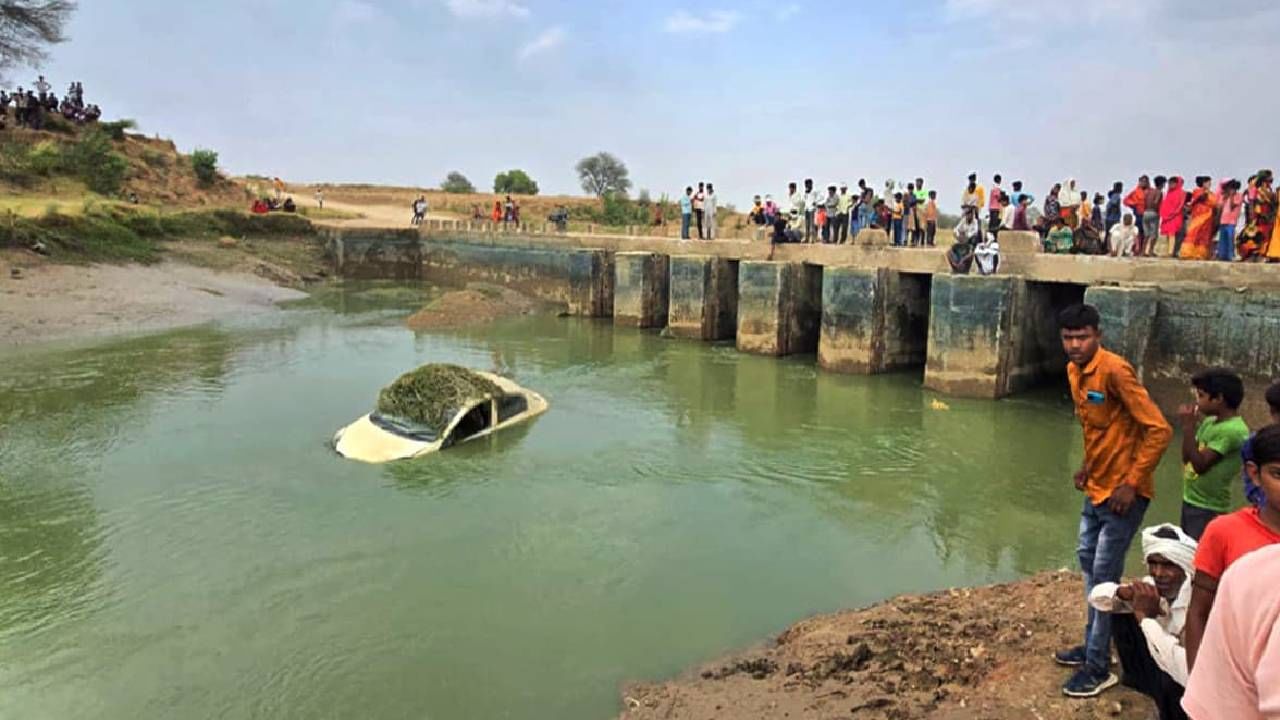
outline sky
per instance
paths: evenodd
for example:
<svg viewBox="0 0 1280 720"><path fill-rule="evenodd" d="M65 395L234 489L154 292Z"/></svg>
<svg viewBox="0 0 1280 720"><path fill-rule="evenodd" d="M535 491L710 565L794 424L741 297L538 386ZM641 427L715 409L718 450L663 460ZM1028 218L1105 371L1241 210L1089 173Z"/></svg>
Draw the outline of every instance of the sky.
<svg viewBox="0 0 1280 720"><path fill-rule="evenodd" d="M544 193L581 193L573 165L593 152L609 151L627 162L636 189L674 196L698 180L714 181L723 202L746 206L754 193L784 195L787 181L812 177L820 184L925 177L946 209L956 205L968 173L1022 180L1038 198L1056 181L1074 176L1082 189L1105 191L1117 179L1129 187L1140 173L1245 177L1261 167L1280 166L1280 94L1274 78L1280 39L1280 3L1251 0L916 0L905 2L786 0L685 4L668 0L262 0L85 2L43 69L60 92L75 78L109 118L134 117L144 132L174 139L181 149L214 148L228 173L277 175L292 181L360 182L435 187L455 169L486 190L499 171L520 167L537 179ZM11 79L29 84L35 72L22 68Z"/></svg>

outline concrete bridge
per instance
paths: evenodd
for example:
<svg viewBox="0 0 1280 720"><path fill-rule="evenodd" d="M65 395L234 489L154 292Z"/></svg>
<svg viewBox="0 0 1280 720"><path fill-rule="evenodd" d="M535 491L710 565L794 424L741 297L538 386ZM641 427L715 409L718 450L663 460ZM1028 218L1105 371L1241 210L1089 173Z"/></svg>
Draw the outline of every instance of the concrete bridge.
<svg viewBox="0 0 1280 720"><path fill-rule="evenodd" d="M572 315L612 318L616 324L666 330L673 336L712 341L734 341L741 351L768 355L815 354L821 367L837 372L871 374L922 366L926 386L952 395L999 398L1064 375L1065 360L1057 340L1056 313L1069 304L1086 301L1100 307L1108 346L1129 358L1150 383L1166 380L1178 398L1186 398L1186 374L1211 363L1233 367L1257 386L1280 374L1280 266L1040 254L1034 233L1002 233L1001 272L992 277L950 275L940 249L890 248L881 231L864 231L853 245L780 245L769 260L770 244L759 240L678 241L666 238L551 233L544 231L497 232L491 225L436 220L420 230L335 230L327 237L336 268L346 278L424 279L451 284L477 280L506 285L566 305Z"/></svg>

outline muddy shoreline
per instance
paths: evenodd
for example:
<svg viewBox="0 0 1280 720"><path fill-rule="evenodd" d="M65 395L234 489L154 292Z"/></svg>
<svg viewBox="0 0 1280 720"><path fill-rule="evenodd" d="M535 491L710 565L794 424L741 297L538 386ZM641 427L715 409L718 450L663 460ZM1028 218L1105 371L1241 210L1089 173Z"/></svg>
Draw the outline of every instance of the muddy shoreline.
<svg viewBox="0 0 1280 720"><path fill-rule="evenodd" d="M633 684L624 688L622 720L700 720L739 718L855 718L861 720L947 720L1097 719L1146 720L1155 709L1148 699L1123 687L1114 689L1093 700L1071 700L1059 691L1069 671L1052 663L1051 652L1078 641L1084 622L1083 590L1079 573L1057 570L1012 583L897 597L872 607L809 618L794 625L764 645L728 655L667 682Z"/></svg>
<svg viewBox="0 0 1280 720"><path fill-rule="evenodd" d="M306 293L276 284L278 280L243 270L220 271L172 260L153 265L67 265L32 261L28 254L0 253L0 348L15 348L57 341L87 340L125 334L161 331L246 315L278 311L278 302L306 297Z"/></svg>

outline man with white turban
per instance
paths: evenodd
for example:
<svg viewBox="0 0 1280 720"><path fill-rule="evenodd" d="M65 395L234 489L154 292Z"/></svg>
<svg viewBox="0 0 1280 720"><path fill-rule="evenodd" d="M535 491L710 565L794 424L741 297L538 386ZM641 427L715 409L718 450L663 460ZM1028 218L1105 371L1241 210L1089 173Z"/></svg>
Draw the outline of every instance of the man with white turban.
<svg viewBox="0 0 1280 720"><path fill-rule="evenodd" d="M1175 525L1163 524L1142 530L1143 553L1150 574L1141 581L1129 584L1101 583L1090 592L1089 603L1098 611L1112 614L1112 634L1123 672L1123 684L1151 697L1156 703L1161 720L1181 720L1187 718L1180 704L1188 677L1186 655L1181 636L1190 600L1193 565L1197 542Z"/></svg>

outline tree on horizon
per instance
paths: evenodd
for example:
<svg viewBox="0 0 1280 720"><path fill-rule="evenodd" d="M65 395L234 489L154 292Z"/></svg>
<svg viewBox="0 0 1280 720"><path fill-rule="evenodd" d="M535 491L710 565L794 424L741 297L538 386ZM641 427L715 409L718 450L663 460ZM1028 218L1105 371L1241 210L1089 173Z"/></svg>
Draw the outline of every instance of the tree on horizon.
<svg viewBox="0 0 1280 720"><path fill-rule="evenodd" d="M494 181L494 193L503 194L538 195L539 186L525 171L518 169L514 169L498 174Z"/></svg>
<svg viewBox="0 0 1280 720"><path fill-rule="evenodd" d="M61 43L67 39L64 33L65 25L78 4L73 0L3 0L0 4L0 79L5 78L8 71L18 66L34 66L48 58L48 46Z"/></svg>
<svg viewBox="0 0 1280 720"><path fill-rule="evenodd" d="M626 195L632 186L626 165L617 157L607 152L601 152L577 162L576 169L584 192L599 197L614 194Z"/></svg>
<svg viewBox="0 0 1280 720"><path fill-rule="evenodd" d="M476 189L469 179L459 171L453 171L447 174L445 181L441 183L440 188L443 192L459 194L468 194L475 193Z"/></svg>

